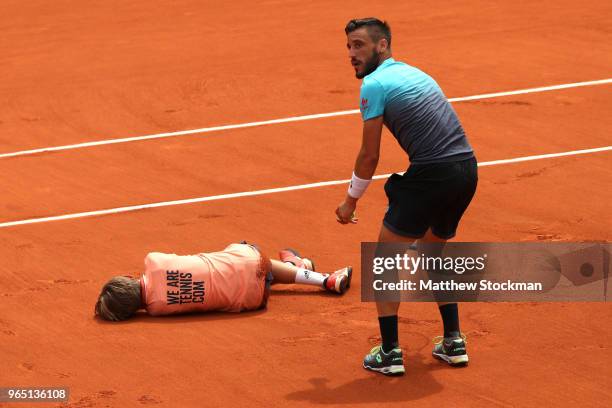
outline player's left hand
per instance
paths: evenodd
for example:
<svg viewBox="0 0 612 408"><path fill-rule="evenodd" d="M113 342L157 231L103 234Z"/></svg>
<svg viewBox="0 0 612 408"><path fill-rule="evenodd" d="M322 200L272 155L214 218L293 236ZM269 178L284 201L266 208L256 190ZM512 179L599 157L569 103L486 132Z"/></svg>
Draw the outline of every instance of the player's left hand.
<svg viewBox="0 0 612 408"><path fill-rule="evenodd" d="M358 220L355 216L355 212L357 200L349 196L347 196L343 202L337 207L336 212L336 217L338 222L342 224L347 224L349 223L356 224Z"/></svg>

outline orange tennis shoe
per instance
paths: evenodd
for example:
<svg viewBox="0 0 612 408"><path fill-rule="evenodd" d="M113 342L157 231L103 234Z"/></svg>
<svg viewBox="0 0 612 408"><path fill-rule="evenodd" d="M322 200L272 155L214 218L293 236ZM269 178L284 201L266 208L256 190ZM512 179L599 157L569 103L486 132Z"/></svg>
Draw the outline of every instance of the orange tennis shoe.
<svg viewBox="0 0 612 408"><path fill-rule="evenodd" d="M298 252L290 248L286 248L279 252L279 257L282 262L290 263L299 268L303 268L311 271L315 271L315 267L314 263L311 259L307 258L301 258Z"/></svg>
<svg viewBox="0 0 612 408"><path fill-rule="evenodd" d="M343 294L350 286L351 281L352 277L352 267L349 266L336 271L327 277L323 283L323 287L327 290L336 293Z"/></svg>

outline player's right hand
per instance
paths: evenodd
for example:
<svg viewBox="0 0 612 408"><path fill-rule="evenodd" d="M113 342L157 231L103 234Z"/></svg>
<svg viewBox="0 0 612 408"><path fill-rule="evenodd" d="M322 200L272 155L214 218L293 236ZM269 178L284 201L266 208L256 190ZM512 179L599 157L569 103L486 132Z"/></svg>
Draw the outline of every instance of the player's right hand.
<svg viewBox="0 0 612 408"><path fill-rule="evenodd" d="M347 196L343 202L337 207L336 212L336 218L339 223L344 224L353 223L351 224L356 224L358 220L355 216L355 212L357 200L349 196Z"/></svg>

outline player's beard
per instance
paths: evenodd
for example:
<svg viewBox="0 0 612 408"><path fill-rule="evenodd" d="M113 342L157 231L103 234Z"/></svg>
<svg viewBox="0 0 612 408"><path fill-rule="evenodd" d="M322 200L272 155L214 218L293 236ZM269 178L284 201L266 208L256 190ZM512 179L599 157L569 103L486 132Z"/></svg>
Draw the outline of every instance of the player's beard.
<svg viewBox="0 0 612 408"><path fill-rule="evenodd" d="M375 50L377 49L373 49L372 56L366 61L364 63L365 66L363 71L360 73L356 73L356 77L357 79L361 79L368 75L376 70L380 63L380 54Z"/></svg>

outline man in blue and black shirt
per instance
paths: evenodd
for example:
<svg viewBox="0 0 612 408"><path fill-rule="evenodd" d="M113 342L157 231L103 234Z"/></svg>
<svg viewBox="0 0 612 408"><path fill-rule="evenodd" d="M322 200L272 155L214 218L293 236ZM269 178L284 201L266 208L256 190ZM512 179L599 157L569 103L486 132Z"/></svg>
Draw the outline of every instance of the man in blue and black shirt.
<svg viewBox="0 0 612 408"><path fill-rule="evenodd" d="M404 175L393 174L385 185L389 206L382 223L378 242L445 242L455 236L459 221L474 196L477 184L477 162L458 117L437 83L428 75L416 68L393 59L391 51L391 32L387 23L375 18L350 20L345 29L350 60L358 79L363 79L360 98L360 109L363 121L363 138L346 198L337 208L336 215L339 222L345 224L357 222L354 216L357 203L369 184L378 164L382 127L384 123L409 157L410 165ZM398 302L376 302L383 345L374 348L364 359L364 368L390 375L404 374L403 357L398 341ZM443 339L434 346L433 356L454 365L466 364L468 360L464 339L459 328L457 303L438 303L445 330Z"/></svg>

